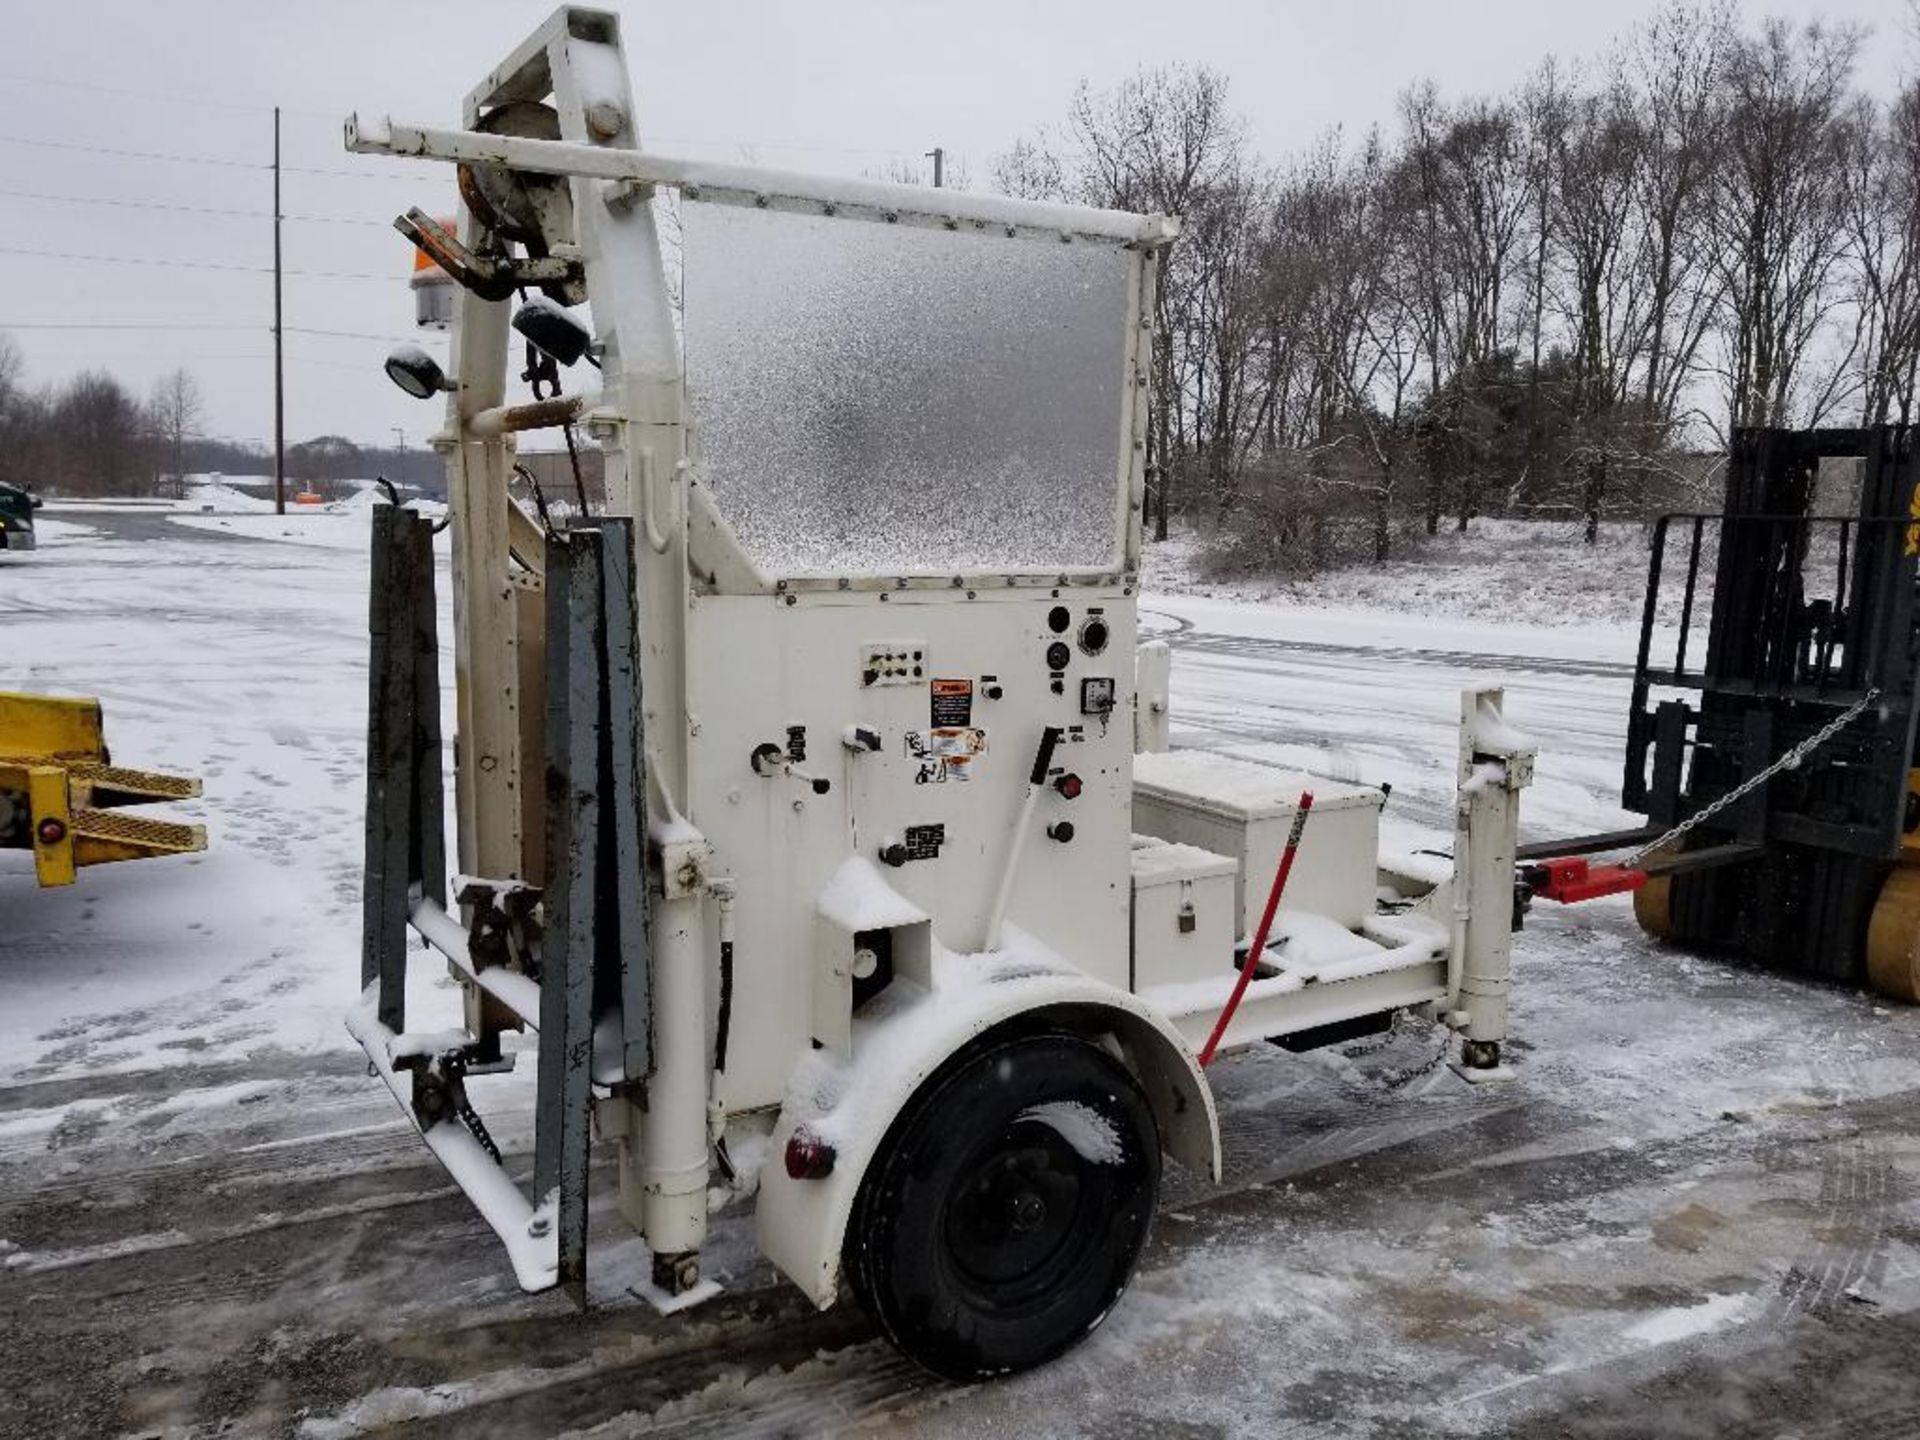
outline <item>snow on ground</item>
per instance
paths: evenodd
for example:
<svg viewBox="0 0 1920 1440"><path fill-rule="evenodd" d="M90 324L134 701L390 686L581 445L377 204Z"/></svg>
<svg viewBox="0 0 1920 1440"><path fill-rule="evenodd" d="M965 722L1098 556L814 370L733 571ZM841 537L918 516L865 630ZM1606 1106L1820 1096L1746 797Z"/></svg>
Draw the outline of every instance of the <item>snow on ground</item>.
<svg viewBox="0 0 1920 1440"><path fill-rule="evenodd" d="M365 644L364 515L215 515L123 506L54 516L40 551L0 558L1 688L100 694L119 758L205 776L206 856L90 870L68 891L39 891L17 855L0 860L0 1418L0 1434L359 1434L404 1422L409 1434L1476 1436L1915 1433L1920 1401L1904 1359L1920 1336L1920 1144L1911 1129L1920 1016L1649 945L1621 900L1535 914L1516 944L1514 1083L1471 1088L1447 1071L1425 1027L1301 1058L1260 1046L1215 1067L1228 1175L1218 1187L1175 1172L1138 1280L1090 1343L1034 1375L960 1391L933 1383L889 1351L845 1304L820 1315L753 1255L750 1218L722 1217L705 1261L727 1293L685 1317L661 1319L627 1291L645 1269L644 1245L615 1221L610 1166L595 1166L594 1310L518 1293L497 1242L433 1165L340 1023L357 996ZM1158 592L1143 597L1144 626L1174 644L1174 741L1395 786L1386 819L1396 841L1431 844L1447 823L1461 687L1490 674L1506 683L1509 720L1541 743L1538 779L1521 804L1528 835L1613 826L1633 637L1621 620L1536 626L1466 600L1367 609L1356 589L1324 608ZM475 1094L508 1156L525 1168L532 1066ZM424 963L408 1006L423 1029L442 1025L453 994Z"/></svg>
<svg viewBox="0 0 1920 1440"><path fill-rule="evenodd" d="M1641 617L1652 525L1614 521L1601 526L1596 545L1585 545L1581 523L1476 519L1460 534L1448 520L1438 536L1397 535L1395 557L1382 566L1352 566L1306 578L1218 576L1209 569L1205 536L1191 529L1177 531L1165 542L1147 544L1143 581L1147 590L1315 609L1360 610L1546 628L1636 627Z"/></svg>
<svg viewBox="0 0 1920 1440"><path fill-rule="evenodd" d="M181 515L173 517L173 524L192 529L216 531L252 539L287 541L365 555L367 544L368 508L344 502L337 506L291 509L285 514Z"/></svg>
<svg viewBox="0 0 1920 1440"><path fill-rule="evenodd" d="M111 751L126 763L203 777L205 797L168 812L206 823L212 840L205 855L90 869L69 889L36 891L29 855L0 851L0 904L33 915L6 943L4 1053L17 1074L38 1079L154 1064L174 1055L205 1062L272 1050L295 1053L345 1044L340 1018L355 997L364 733L366 518L341 515L235 517L298 543L205 543L180 528L216 517L144 513L103 534L52 531L38 550L0 563L0 597L10 642L0 665L0 688L101 697Z"/></svg>

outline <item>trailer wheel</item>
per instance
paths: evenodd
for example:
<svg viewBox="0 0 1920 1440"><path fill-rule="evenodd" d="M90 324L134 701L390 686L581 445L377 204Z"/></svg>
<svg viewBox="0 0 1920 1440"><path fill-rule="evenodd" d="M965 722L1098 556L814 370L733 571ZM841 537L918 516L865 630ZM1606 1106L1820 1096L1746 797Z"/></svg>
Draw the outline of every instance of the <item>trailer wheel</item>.
<svg viewBox="0 0 1920 1440"><path fill-rule="evenodd" d="M1010 1038L978 1048L932 1082L896 1121L864 1178L849 1226L844 1261L852 1288L883 1334L907 1356L939 1376L962 1382L1029 1368L1062 1354L1097 1325L1125 1289L1144 1246L1155 1206L1160 1172L1159 1134L1148 1101L1129 1071L1099 1046L1077 1035L1050 1033Z"/></svg>

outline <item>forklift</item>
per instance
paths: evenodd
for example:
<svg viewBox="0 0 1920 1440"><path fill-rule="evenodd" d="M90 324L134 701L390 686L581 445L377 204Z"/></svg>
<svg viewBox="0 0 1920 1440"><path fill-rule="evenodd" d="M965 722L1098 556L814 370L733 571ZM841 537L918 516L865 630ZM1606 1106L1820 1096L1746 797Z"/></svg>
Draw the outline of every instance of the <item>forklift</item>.
<svg viewBox="0 0 1920 1440"><path fill-rule="evenodd" d="M130 807L193 799L202 794L200 779L115 765L105 742L102 708L98 699L0 692L0 848L32 851L36 881L42 888L75 884L80 869L102 864L201 852L207 847L204 826L126 813Z"/></svg>
<svg viewBox="0 0 1920 1440"><path fill-rule="evenodd" d="M1520 846L1523 885L1534 893L1562 901L1630 891L1643 930L1691 950L1730 954L1776 971L1858 986L1902 1003L1920 1001L1920 773L1915 770L1916 557L1920 555L1920 510L1912 429L1881 428L1737 430L1729 452L1724 512L1665 514L1655 524L1628 723L1622 805L1648 818L1643 828ZM1624 849L1618 863L1590 866L1586 857Z"/></svg>

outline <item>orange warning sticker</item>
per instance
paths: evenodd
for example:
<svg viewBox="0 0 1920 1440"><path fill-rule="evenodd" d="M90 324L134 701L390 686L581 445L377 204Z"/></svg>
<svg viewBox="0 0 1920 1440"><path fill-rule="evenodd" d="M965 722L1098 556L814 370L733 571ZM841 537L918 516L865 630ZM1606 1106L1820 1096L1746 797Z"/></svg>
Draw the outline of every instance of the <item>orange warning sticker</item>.
<svg viewBox="0 0 1920 1440"><path fill-rule="evenodd" d="M949 679L935 678L930 681L930 724L936 728L969 727L971 723L971 710L974 682L970 679Z"/></svg>

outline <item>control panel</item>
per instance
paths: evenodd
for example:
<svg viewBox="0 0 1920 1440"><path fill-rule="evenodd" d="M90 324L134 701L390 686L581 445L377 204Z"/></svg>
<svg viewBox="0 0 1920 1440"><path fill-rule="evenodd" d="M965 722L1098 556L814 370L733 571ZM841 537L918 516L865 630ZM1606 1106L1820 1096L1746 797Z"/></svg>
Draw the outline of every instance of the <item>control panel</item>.
<svg viewBox="0 0 1920 1440"><path fill-rule="evenodd" d="M928 676L926 642L919 640L868 641L862 645L860 656L861 687L865 688L922 684Z"/></svg>

